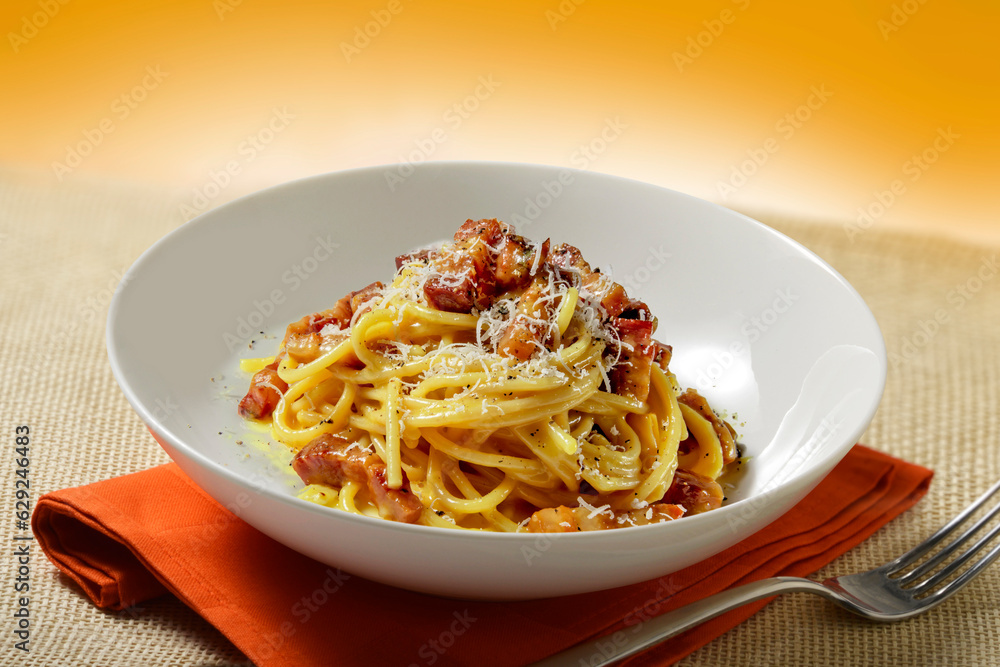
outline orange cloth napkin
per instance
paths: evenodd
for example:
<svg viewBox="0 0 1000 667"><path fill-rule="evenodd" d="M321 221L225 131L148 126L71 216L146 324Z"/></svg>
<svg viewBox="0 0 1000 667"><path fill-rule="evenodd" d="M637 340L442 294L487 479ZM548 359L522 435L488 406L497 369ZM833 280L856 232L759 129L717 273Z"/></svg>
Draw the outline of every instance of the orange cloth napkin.
<svg viewBox="0 0 1000 667"><path fill-rule="evenodd" d="M537 601L494 603L446 599L401 590L364 580L312 560L277 543L241 521L201 491L173 464L85 486L48 493L39 500L32 521L33 532L50 560L79 585L99 608L121 609L170 591L214 625L260 667L307 667L313 665L519 665L537 660L592 636L608 633L611 642L643 620L735 585L777 575L808 575L847 551L924 496L933 472L858 445L812 493L777 521L728 550L694 566L652 581L608 591ZM724 615L627 661L628 665L667 665L679 659L748 618L767 602L763 600Z"/></svg>

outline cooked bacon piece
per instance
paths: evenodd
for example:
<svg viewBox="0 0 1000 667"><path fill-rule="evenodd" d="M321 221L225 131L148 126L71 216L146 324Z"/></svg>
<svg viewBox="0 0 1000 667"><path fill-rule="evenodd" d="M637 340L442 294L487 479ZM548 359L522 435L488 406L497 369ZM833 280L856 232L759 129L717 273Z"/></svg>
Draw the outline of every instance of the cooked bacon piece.
<svg viewBox="0 0 1000 667"><path fill-rule="evenodd" d="M592 270L589 264L583 258L579 249L569 244L559 244L549 253L548 260L551 264L562 269L568 273L575 273L579 275L581 286L595 296L607 312L610 317L618 317L631 303L624 288L600 272Z"/></svg>
<svg viewBox="0 0 1000 667"><path fill-rule="evenodd" d="M655 320L647 304L639 299L629 298L626 302L623 311L617 316L623 319L633 319L655 321Z"/></svg>
<svg viewBox="0 0 1000 667"><path fill-rule="evenodd" d="M365 466L369 453L358 447L350 448L353 443L342 437L331 434L323 434L314 439L297 452L292 461L292 468L305 484L321 484L333 487L340 487L347 481L366 483L368 478Z"/></svg>
<svg viewBox="0 0 1000 667"><path fill-rule="evenodd" d="M537 270L549 253L549 240L537 247L525 238L514 233L511 227L495 219L471 220L465 222L454 235L454 244L444 251L431 252L424 256L437 274L424 283L424 292L431 306L449 312L470 313L474 308L483 309L489 308L497 294L525 288L531 282L533 266ZM405 255L397 259L398 266L413 256Z"/></svg>
<svg viewBox="0 0 1000 667"><path fill-rule="evenodd" d="M368 474L368 488L382 518L405 523L417 523L422 513L423 507L418 498L411 493L409 486L405 485L399 489L391 489L386 482L386 467L376 455L371 455L366 462Z"/></svg>
<svg viewBox="0 0 1000 667"><path fill-rule="evenodd" d="M440 274L433 277L424 284L424 293L432 307L448 312L469 313L474 307L484 309L489 307L496 292L496 281L492 266L493 260L489 246L481 241L481 237L473 236L457 242L447 251L432 255L430 262L433 270Z"/></svg>
<svg viewBox="0 0 1000 667"><path fill-rule="evenodd" d="M420 261L426 264L433 251L427 247L419 250L400 255L395 258L395 266L398 271L404 264L416 261Z"/></svg>
<svg viewBox="0 0 1000 667"><path fill-rule="evenodd" d="M384 290L384 284L380 281L376 281L359 290L355 291L350 294L350 302L352 314L356 313L370 300L382 294Z"/></svg>
<svg viewBox="0 0 1000 667"><path fill-rule="evenodd" d="M728 464L734 461L737 456L736 434L733 428L725 421L720 418L709 405L706 399L694 390L689 388L678 397L678 401L697 411L710 422L721 444L724 464Z"/></svg>
<svg viewBox="0 0 1000 667"><path fill-rule="evenodd" d="M586 289L600 298L600 302L610 317L616 317L626 310L630 302L624 287L599 272L595 272L583 280L583 285Z"/></svg>
<svg viewBox="0 0 1000 667"><path fill-rule="evenodd" d="M495 274L497 287L500 292L524 288L532 280L532 266L537 271L548 254L550 240L546 239L538 249L524 237L512 234L505 237L497 253L495 264Z"/></svg>
<svg viewBox="0 0 1000 667"><path fill-rule="evenodd" d="M336 324L342 329L347 329L350 325L353 313L362 304L383 290L384 286L379 280L360 290L350 292L339 300L332 308L308 315L288 325L284 341L286 345L290 336L297 334L319 333L327 324Z"/></svg>
<svg viewBox="0 0 1000 667"><path fill-rule="evenodd" d="M546 532L570 532L600 530L630 526L648 525L677 519L684 515L685 509L676 504L664 503L655 503L643 509L616 511L608 509L599 512L583 507L572 508L565 506L541 509L532 514L527 525L527 532L535 533Z"/></svg>
<svg viewBox="0 0 1000 667"><path fill-rule="evenodd" d="M476 220L468 219L459 228L454 235L454 241L458 242L473 239L478 237L488 245L495 247L502 236L509 235L512 230L510 226L495 219L486 219Z"/></svg>
<svg viewBox="0 0 1000 667"><path fill-rule="evenodd" d="M679 470L675 474L671 485L665 494L663 500L668 503L674 503L685 508L688 514L696 514L720 508L724 496L721 486L715 481L692 472Z"/></svg>
<svg viewBox="0 0 1000 667"><path fill-rule="evenodd" d="M337 301L333 308L308 315L288 325L283 343L287 346L290 336L298 334L304 334L317 333L330 323L337 324L340 328L345 329L349 327L352 314L350 294Z"/></svg>
<svg viewBox="0 0 1000 667"><path fill-rule="evenodd" d="M547 283L537 276L530 286L518 298L516 309L497 345L497 351L501 356L526 361L542 343L548 332L548 322L553 310L552 300L541 300Z"/></svg>
<svg viewBox="0 0 1000 667"><path fill-rule="evenodd" d="M654 355L654 361L660 366L662 370L667 371L672 357L672 346L664 344L658 341L654 340L652 342L655 348Z"/></svg>
<svg viewBox="0 0 1000 667"><path fill-rule="evenodd" d="M320 346L322 339L319 333L314 332L306 334L292 334L286 337L285 348L284 348L287 355L298 363L307 363L312 361L318 357L320 353Z"/></svg>
<svg viewBox="0 0 1000 667"><path fill-rule="evenodd" d="M535 533L548 532L574 532L582 530L579 519L583 519L587 524L589 530L598 530L604 527L602 519L596 516L594 520L586 519L589 513L578 516L575 509L563 505L553 508L545 508L532 513L527 525L527 532ZM593 526L589 526L592 521Z"/></svg>
<svg viewBox="0 0 1000 667"><path fill-rule="evenodd" d="M426 281L424 285L424 293L430 306L440 311L459 313L470 313L476 304L476 286L471 274L464 273L452 276L435 276Z"/></svg>
<svg viewBox="0 0 1000 667"><path fill-rule="evenodd" d="M618 363L611 370L612 391L620 395L631 396L643 402L648 398L652 365L657 349L652 343L653 321L616 318L611 323L619 334L621 351Z"/></svg>
<svg viewBox="0 0 1000 667"><path fill-rule="evenodd" d="M277 375L277 368L282 358L284 353L280 353L273 362L258 372L252 377L248 392L239 403L238 408L240 415L245 418L260 419L264 418L271 414L279 402L288 385Z"/></svg>
<svg viewBox="0 0 1000 667"><path fill-rule="evenodd" d="M377 455L360 449L344 438L333 434L323 434L310 442L295 455L291 466L305 484L320 484L339 488L349 481L365 484L382 518L408 523L415 523L421 515L423 508L419 500L411 492L406 481L401 489L392 489L387 486L385 466Z"/></svg>
<svg viewBox="0 0 1000 667"><path fill-rule="evenodd" d="M589 264L583 258L581 251L576 247L566 243L562 243L552 248L547 259L551 264L560 268L571 270L574 269L582 273L588 273L592 272Z"/></svg>
<svg viewBox="0 0 1000 667"><path fill-rule="evenodd" d="M634 510L632 514L639 513L650 523L656 523L665 521L678 519L685 515L686 511L685 508L678 504L663 502L653 504L645 510ZM636 519L636 524L641 525L640 520ZM652 515L648 512L652 508Z"/></svg>

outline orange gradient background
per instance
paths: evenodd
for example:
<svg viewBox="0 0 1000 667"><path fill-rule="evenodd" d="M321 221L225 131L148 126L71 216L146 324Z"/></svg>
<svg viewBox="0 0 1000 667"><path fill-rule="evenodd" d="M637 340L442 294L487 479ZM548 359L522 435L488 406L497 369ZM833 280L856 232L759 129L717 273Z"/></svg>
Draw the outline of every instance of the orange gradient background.
<svg viewBox="0 0 1000 667"><path fill-rule="evenodd" d="M189 205L229 162L240 168L209 204L213 205L261 187L316 173L414 159L482 159L575 166L647 181L746 210L850 223L899 182L892 201L871 223L1000 239L996 202L1000 160L1000 7L994 2L921 0L829 3L722 0L695 3L586 0L434 2L430 0L271 2L263 0L89 0L5 0L0 11L0 71L5 91L0 132L0 169L33 171L54 181L105 178L170 187Z"/></svg>

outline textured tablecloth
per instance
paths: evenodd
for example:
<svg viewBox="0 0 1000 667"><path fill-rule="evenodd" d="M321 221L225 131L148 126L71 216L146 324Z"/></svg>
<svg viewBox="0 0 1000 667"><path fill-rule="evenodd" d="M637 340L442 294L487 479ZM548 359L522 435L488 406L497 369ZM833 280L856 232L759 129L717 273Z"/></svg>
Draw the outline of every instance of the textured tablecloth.
<svg viewBox="0 0 1000 667"><path fill-rule="evenodd" d="M82 485L168 461L123 397L111 374L105 349L105 321L111 296L127 267L149 246L183 221L180 206L191 193L80 179L57 185L49 174L0 168L0 428L0 536L3 546L0 598L2 628L1 665L247 665L246 659L204 620L169 595L113 615L95 609L32 545L30 569L31 653L15 650L17 562L13 537L24 534L15 524L15 427L26 424L31 429L30 472L32 498L56 488ZM883 330L890 355L889 381L881 407L863 442L934 470L938 473L925 500L817 575L821 577L850 573L884 562L922 539L1000 477L1000 285L997 248L984 247L857 226L756 217L803 243L840 271L864 296ZM883 625L864 621L812 596L782 596L744 624L682 661L681 665L1000 665L1000 565L995 565L966 590L931 613L901 624Z"/></svg>

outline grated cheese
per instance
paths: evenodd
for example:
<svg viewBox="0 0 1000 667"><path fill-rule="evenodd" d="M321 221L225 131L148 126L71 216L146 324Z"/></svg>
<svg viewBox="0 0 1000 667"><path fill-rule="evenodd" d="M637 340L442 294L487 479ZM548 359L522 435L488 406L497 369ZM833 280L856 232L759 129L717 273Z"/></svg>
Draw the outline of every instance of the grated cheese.
<svg viewBox="0 0 1000 667"><path fill-rule="evenodd" d="M543 242L537 241L533 244L533 250L534 254L532 264L529 273L530 276L535 276L541 260L541 253Z"/></svg>
<svg viewBox="0 0 1000 667"><path fill-rule="evenodd" d="M578 496L577 500L580 508L589 510L588 519L592 519L596 516L603 514L607 514L611 518L615 517L614 511L610 509L610 504L606 504L599 507L594 506L589 504L582 496Z"/></svg>
<svg viewBox="0 0 1000 667"><path fill-rule="evenodd" d="M533 255L529 272L542 287L530 313L518 312L521 295L505 295L495 300L488 308L471 311L477 318L474 342L446 342L431 350L397 341L383 340L378 353L390 362L406 363L426 354L430 356L429 362L416 380L406 383L409 388L428 378L480 371L486 374L486 383L494 383L509 375L526 378L583 378L592 368L570 366L559 352L584 332L605 349L596 366L604 389L611 391L610 370L619 363L623 350L632 347L622 342L601 302L602 295L614 284L607 275L597 273L598 279L588 278L590 286L584 287L582 271L576 267L554 267L545 263L542 251L543 241L532 242ZM429 280L438 280L448 287L461 287L468 279L468 273L439 270L452 259L457 259L481 243L495 258L509 240L494 247L478 236L468 244L446 243L432 249L428 259L411 259L398 269L391 283L363 303L352 315L350 326L354 325L362 313L379 307L391 311L397 332L405 332L407 306L410 302L430 307L424 288ZM523 361L500 355L498 347L514 324L531 330L534 348L529 358ZM329 324L320 332L325 341L350 334L335 324ZM481 381L452 397L461 398L475 396ZM572 311L555 305L571 303ZM484 411L491 408L500 406L484 404ZM545 280L537 281L540 270ZM533 315L545 311L545 316Z"/></svg>

